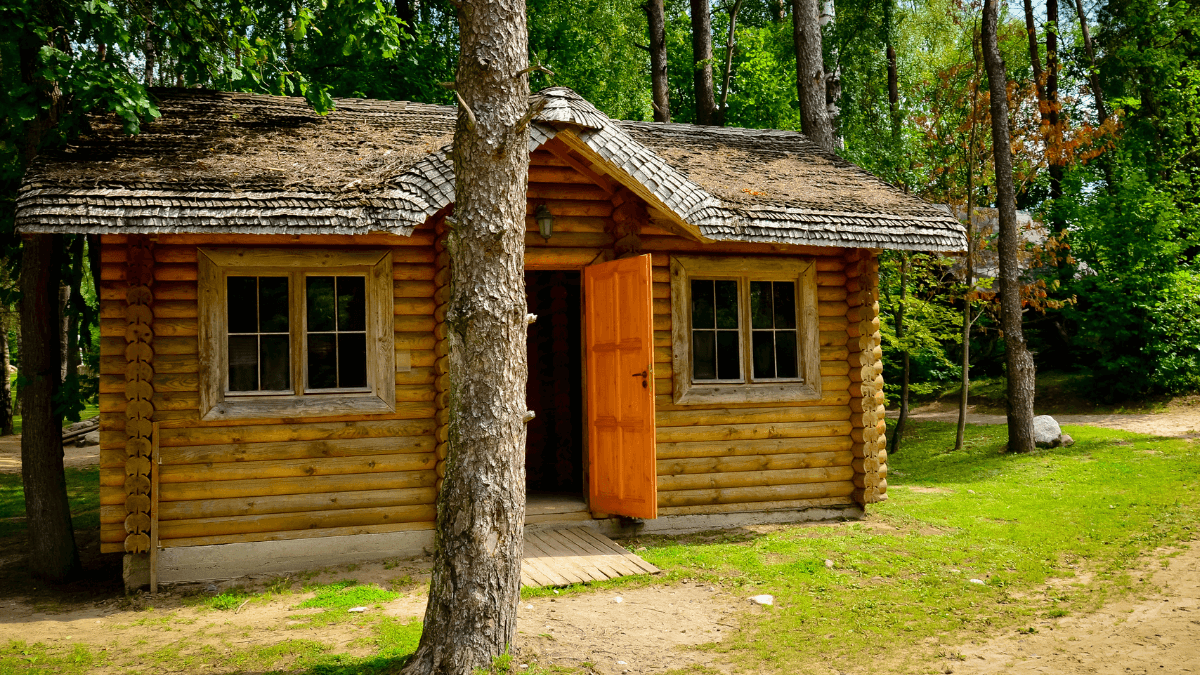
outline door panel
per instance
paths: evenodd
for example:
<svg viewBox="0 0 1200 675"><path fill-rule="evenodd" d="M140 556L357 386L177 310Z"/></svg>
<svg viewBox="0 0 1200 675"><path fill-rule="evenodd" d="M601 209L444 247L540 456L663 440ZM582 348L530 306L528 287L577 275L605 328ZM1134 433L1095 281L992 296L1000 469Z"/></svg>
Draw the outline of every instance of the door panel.
<svg viewBox="0 0 1200 675"><path fill-rule="evenodd" d="M657 514L653 372L652 278L650 256L646 255L584 267L584 288L589 440L589 496L591 511L641 518L655 518Z"/></svg>

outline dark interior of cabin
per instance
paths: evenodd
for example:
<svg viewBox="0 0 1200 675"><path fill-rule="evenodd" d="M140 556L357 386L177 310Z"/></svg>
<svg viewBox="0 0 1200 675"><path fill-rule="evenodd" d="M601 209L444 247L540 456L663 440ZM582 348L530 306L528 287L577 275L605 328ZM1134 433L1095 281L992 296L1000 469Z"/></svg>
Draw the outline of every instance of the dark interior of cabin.
<svg viewBox="0 0 1200 675"><path fill-rule="evenodd" d="M527 350L529 369L526 404L537 415L527 426L526 458L527 492L531 494L548 493L580 495L583 491L583 440L581 314L581 274L576 271L526 271L525 276L528 310L539 318L529 328Z"/></svg>

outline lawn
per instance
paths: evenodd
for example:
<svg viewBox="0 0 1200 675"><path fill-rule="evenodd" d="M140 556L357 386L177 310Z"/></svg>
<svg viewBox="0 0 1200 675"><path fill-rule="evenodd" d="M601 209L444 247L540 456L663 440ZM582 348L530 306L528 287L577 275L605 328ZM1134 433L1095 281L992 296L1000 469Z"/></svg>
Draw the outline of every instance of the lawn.
<svg viewBox="0 0 1200 675"><path fill-rule="evenodd" d="M866 521L706 533L679 537L643 537L627 544L668 573L662 578L639 577L559 590L560 597L618 586L679 583L684 578L714 584L736 598L766 593L775 596L775 607L746 611L731 639L701 648L719 652L738 670L769 673L902 672L921 670L931 657L954 658L956 645L1008 632L1035 631L1049 618L1084 613L1122 594L1147 591L1129 570L1163 548L1193 537L1200 522L1200 442L1156 438L1090 427L1068 427L1076 445L1017 456L1003 454L1004 427L970 426L965 451L953 453L953 424L914 423L904 451L889 462L889 501L871 507ZM318 585L296 579L252 591L236 589L196 601L216 615L297 592L278 628L353 624L361 630L372 654L354 657L322 641L296 640L188 656L197 667L318 673L379 672L397 664L416 647L420 623L346 612L349 606L379 607L413 586L411 577L393 579L392 589L346 580ZM134 663L136 654L67 644L53 647L12 642L0 648L0 672L85 672L94 665ZM88 514L97 508L94 471L68 471L73 511ZM0 476L0 518L20 514L20 484ZM179 651L166 650L153 658L178 663ZM525 589L525 598L551 594L549 589ZM537 666L519 672L578 672Z"/></svg>

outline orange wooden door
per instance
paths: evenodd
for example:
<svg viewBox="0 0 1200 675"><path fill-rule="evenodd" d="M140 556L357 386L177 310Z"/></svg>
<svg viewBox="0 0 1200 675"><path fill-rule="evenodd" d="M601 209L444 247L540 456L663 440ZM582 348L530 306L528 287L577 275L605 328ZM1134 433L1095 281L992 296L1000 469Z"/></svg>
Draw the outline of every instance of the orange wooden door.
<svg viewBox="0 0 1200 675"><path fill-rule="evenodd" d="M589 477L590 507L592 511L641 518L657 518L651 258L645 255L584 267L584 291L586 344Z"/></svg>

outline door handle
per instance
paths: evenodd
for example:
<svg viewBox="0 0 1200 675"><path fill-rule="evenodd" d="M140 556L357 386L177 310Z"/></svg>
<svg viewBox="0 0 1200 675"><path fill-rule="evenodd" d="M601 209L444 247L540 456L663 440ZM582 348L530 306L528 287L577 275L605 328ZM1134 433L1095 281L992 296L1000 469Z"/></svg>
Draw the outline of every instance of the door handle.
<svg viewBox="0 0 1200 675"><path fill-rule="evenodd" d="M642 377L642 384L643 388L648 388L648 384L649 368L639 373L636 373L631 376L636 377Z"/></svg>

